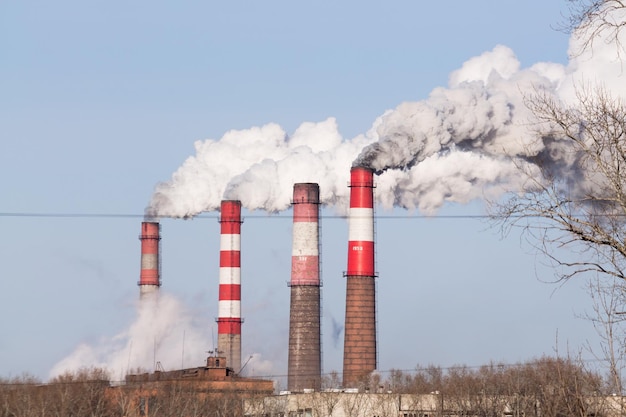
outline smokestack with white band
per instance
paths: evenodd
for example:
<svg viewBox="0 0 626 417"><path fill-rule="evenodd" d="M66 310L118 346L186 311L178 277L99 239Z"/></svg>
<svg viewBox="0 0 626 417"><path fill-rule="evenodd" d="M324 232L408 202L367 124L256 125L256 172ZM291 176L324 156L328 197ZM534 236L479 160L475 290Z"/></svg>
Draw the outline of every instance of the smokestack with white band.
<svg viewBox="0 0 626 417"><path fill-rule="evenodd" d="M240 256L241 202L237 200L226 200L221 202L221 213L220 217L221 229L219 283L219 313L217 321L218 325L218 356L226 357L226 365L232 368L235 372L239 372L241 367L241 307Z"/></svg>
<svg viewBox="0 0 626 417"><path fill-rule="evenodd" d="M376 299L374 249L373 182L373 169L358 166L351 169L349 222L348 261L346 276L347 282L344 350L343 371L343 387L356 387L367 380L366 379L377 367L376 318Z"/></svg>
<svg viewBox="0 0 626 417"><path fill-rule="evenodd" d="M306 389L321 390L321 348L320 325L320 289L319 236L319 185L312 183L298 183L293 186L293 224L292 265L290 286L291 290L289 342L288 363L288 379L287 388L291 391L302 391Z"/></svg>
<svg viewBox="0 0 626 417"><path fill-rule="evenodd" d="M141 242L141 264L140 279L138 283L140 290L140 298L142 299L152 294L157 294L161 284L160 275L160 223L156 222L150 222L144 221L141 225L141 234L139 238Z"/></svg>

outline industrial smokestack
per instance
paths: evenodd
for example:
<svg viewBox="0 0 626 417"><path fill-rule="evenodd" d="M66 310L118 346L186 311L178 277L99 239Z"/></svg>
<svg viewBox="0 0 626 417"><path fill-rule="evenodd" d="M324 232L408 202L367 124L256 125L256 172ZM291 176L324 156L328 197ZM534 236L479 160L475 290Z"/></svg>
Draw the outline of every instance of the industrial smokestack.
<svg viewBox="0 0 626 417"><path fill-rule="evenodd" d="M237 200L223 200L221 204L221 213L220 217L221 229L220 252L218 320L218 356L224 356L228 367L232 368L235 372L239 372L241 367L241 296L240 251L241 243L240 239L241 233L241 202Z"/></svg>
<svg viewBox="0 0 626 417"><path fill-rule="evenodd" d="M374 249L373 184L373 169L359 166L351 168L349 223L348 262L346 276L347 282L344 350L343 371L343 387L355 387L364 382L376 368L377 351L376 336L376 301Z"/></svg>
<svg viewBox="0 0 626 417"><path fill-rule="evenodd" d="M140 279L138 283L140 290L140 298L143 299L151 294L157 294L161 284L160 275L160 238L160 223L156 222L149 222L143 221L141 227L141 234L139 238L141 242L141 264Z"/></svg>
<svg viewBox="0 0 626 417"><path fill-rule="evenodd" d="M289 285L291 289L290 320L288 363L288 391L302 391L306 389L320 390L321 386L320 295L319 236L319 210L320 198L319 185L312 183L298 183L293 186L293 231L291 280Z"/></svg>

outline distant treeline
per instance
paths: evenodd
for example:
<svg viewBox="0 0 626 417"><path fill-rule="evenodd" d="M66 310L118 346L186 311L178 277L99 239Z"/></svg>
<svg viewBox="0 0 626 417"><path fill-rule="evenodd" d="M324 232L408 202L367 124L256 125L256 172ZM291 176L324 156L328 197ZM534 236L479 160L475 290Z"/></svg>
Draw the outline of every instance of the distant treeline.
<svg viewBox="0 0 626 417"><path fill-rule="evenodd" d="M462 366L445 368L430 366L410 371L391 370L384 375L374 373L360 388L361 392L407 394L439 394L445 400L447 408L463 415L489 416L502 415L502 406L498 399L505 399L514 409L515 415L533 416L538 414L539 404L541 417L607 415L612 413L602 413L602 398L621 398L621 393L613 393L612 388L600 374L587 369L582 362L567 358L545 357L517 365L501 365L494 363L479 367ZM90 416L94 417L151 416L238 416L244 414L243 399L253 399L255 394L242 392L218 393L206 392L189 381L164 381L157 386L134 384L112 383L106 371L95 368L62 374L45 383L29 375L0 379L0 417ZM330 392L339 388L339 374L332 373L324 376L324 389ZM315 412L319 417L326 414Z"/></svg>

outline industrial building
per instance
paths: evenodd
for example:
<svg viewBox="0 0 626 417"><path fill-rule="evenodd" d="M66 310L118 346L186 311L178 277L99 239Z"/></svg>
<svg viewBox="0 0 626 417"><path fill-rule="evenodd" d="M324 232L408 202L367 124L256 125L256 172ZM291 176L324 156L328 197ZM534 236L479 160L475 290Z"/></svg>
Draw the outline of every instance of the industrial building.
<svg viewBox="0 0 626 417"><path fill-rule="evenodd" d="M519 399L516 395L496 396L447 396L438 392L427 394L399 394L391 392L363 392L348 389L344 390L329 390L320 392L278 395L263 398L259 397L246 399L244 403L244 416L249 417L381 417L460 417L464 416L523 417L539 417L547 415L555 415L548 405L539 399L523 408L519 408ZM581 409L587 410L583 415L590 417L614 417L623 416L626 409L623 396L612 397L599 396L581 398ZM580 415L578 414L556 414L560 415Z"/></svg>
<svg viewBox="0 0 626 417"><path fill-rule="evenodd" d="M273 381L254 378L246 378L238 376L232 369L226 366L226 357L209 356L205 366L171 371L156 371L152 373L133 374L127 375L123 386L112 388L112 395L116 390L121 392L133 406L129 407L132 411L131 415L149 416L162 414L164 408L168 407L172 401L190 403L203 404L208 408L216 408L227 407L230 415L241 415L244 399L265 398L272 395L274 390ZM184 411L179 409L179 413Z"/></svg>
<svg viewBox="0 0 626 417"><path fill-rule="evenodd" d="M281 416L306 417L320 416L327 417L374 416L405 417L433 417L447 415L456 415L448 409L446 414L442 414L442 397L436 394L424 395L394 394L390 392L386 393L366 393L355 390L329 390L320 392L278 395L269 397L249 399L245 401L244 415L248 417L277 417Z"/></svg>

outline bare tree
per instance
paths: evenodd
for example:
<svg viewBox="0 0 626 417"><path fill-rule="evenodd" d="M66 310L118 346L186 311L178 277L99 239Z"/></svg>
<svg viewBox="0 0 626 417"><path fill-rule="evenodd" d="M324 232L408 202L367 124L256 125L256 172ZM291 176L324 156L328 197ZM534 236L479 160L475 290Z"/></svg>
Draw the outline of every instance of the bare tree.
<svg viewBox="0 0 626 417"><path fill-rule="evenodd" d="M364 415L368 409L367 394L360 392L356 392L352 393L347 393L341 397L341 407L346 417L358 417Z"/></svg>
<svg viewBox="0 0 626 417"><path fill-rule="evenodd" d="M118 385L112 388L109 392L109 397L111 412L112 416L133 416L137 406L136 402L133 400L139 397L139 387Z"/></svg>
<svg viewBox="0 0 626 417"><path fill-rule="evenodd" d="M371 414L376 416L383 417L396 417L398 414L398 396L391 392L382 392L384 393L379 393L374 397L374 401L371 405Z"/></svg>
<svg viewBox="0 0 626 417"><path fill-rule="evenodd" d="M110 415L110 401L106 396L106 392L109 387L109 376L107 372L100 368L84 368L74 372L67 372L54 378L43 388L47 396L51 397L51 414L59 416L81 416L104 417Z"/></svg>
<svg viewBox="0 0 626 417"><path fill-rule="evenodd" d="M580 275L592 279L589 294L594 304L593 315L586 315L593 323L600 337L601 350L595 355L604 360L608 368L611 390L617 393L622 393L621 371L623 354L626 350L622 325L626 317L619 314L625 311L626 269L626 107L621 99L615 98L604 88L584 86L578 89L575 105L567 105L544 93L538 93L527 98L527 104L541 125L540 132L547 151L530 161L541 170L541 176L525 169L529 166L520 162L520 172L527 177L526 188L505 200L496 203L493 214L506 233L513 227L519 226L524 230L526 238L543 254L554 269L557 280L563 282Z"/></svg>
<svg viewBox="0 0 626 417"><path fill-rule="evenodd" d="M599 375L586 369L582 361L568 356L564 358L558 357L546 357L515 365L492 363L480 367L456 366L444 370L432 367L417 370L414 379L417 383L418 391L408 392L402 396L403 409L415 413L435 412L439 415L468 415L488 417L501 416L505 414L516 416L539 416L546 417L598 415L607 408L605 398L602 394L603 380ZM431 389L429 395L424 393ZM397 373L394 378L399 379ZM429 380L435 383L430 385Z"/></svg>
<svg viewBox="0 0 626 417"><path fill-rule="evenodd" d="M311 397L311 402L313 410L313 415L316 417L331 416L337 407L340 398L338 390L336 391L329 390L325 390L314 394Z"/></svg>
<svg viewBox="0 0 626 417"><path fill-rule="evenodd" d="M48 414L50 403L48 396L44 395L40 385L42 381L30 375L24 374L24 375L3 381L2 388L0 395L2 396L3 408L3 415L8 417L19 416L45 416Z"/></svg>
<svg viewBox="0 0 626 417"><path fill-rule="evenodd" d="M607 390L614 394L623 395L622 372L625 366L626 348L624 342L626 335L623 326L626 316L624 309L626 305L626 293L624 289L624 283L617 279L602 279L598 277L594 280L590 280L588 284L588 292L592 298L593 312L587 314L583 317L592 322L597 334L600 338L600 344L599 351L589 344L588 349L600 362L605 364L608 370L607 383Z"/></svg>
<svg viewBox="0 0 626 417"><path fill-rule="evenodd" d="M626 350L622 325L626 316L619 316L625 309L626 245L626 107L622 99L614 96L604 87L580 84L577 89L575 100L570 104L562 103L549 93L537 92L526 97L526 104L539 123L537 137L543 142L545 151L530 160L531 164L519 163L520 172L527 177L526 187L510 198L495 204L494 215L507 233L513 225L522 227L528 240L541 252L555 269L557 280L563 282L577 275L590 276L589 293L594 305L593 314L587 316L593 323L601 340L601 350L593 354L605 361L609 370L609 384L613 392L622 393L621 371L623 367L622 358ZM624 58L624 46L620 39L626 23L626 2L622 0L569 0L570 10L562 29L572 34L579 49L572 51L575 55L593 54L595 45L600 42L614 46L618 59ZM527 167L539 167L540 174Z"/></svg>
<svg viewBox="0 0 626 417"><path fill-rule="evenodd" d="M616 20L614 12L621 9L626 9L626 2L619 0L568 0L569 6L569 13L559 28L563 31L571 34L579 40L579 49L572 52L576 55L579 55L586 51L592 51L595 43L600 37L604 32L605 43L614 43L618 56L623 57L623 46L620 40L620 34L626 23L625 21Z"/></svg>
<svg viewBox="0 0 626 417"><path fill-rule="evenodd" d="M333 370L330 373L322 375L321 384L322 390L335 389L342 387L341 377L338 372Z"/></svg>
<svg viewBox="0 0 626 417"><path fill-rule="evenodd" d="M531 240L556 267L559 279L564 280L583 273L592 272L622 279L626 278L626 143L626 108L621 100L612 98L606 90L584 88L578 91L578 106L568 106L559 102L551 95L539 93L529 98L526 102L540 123L547 125L550 133L542 135L546 150L531 161L541 169L541 176L536 178L536 172L526 171L527 165L519 164L520 172L527 177L526 188L504 201L495 203L494 219L506 227L521 226Z"/></svg>

